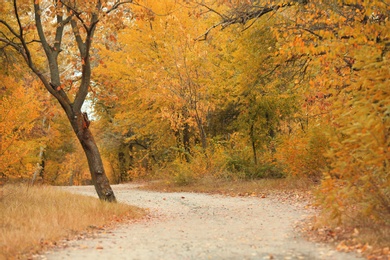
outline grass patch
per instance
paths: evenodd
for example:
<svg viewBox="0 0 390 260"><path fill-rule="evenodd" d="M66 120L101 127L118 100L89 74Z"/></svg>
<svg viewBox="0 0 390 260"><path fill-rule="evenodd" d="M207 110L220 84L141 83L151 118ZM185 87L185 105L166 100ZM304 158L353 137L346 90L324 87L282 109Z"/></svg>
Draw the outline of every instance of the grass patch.
<svg viewBox="0 0 390 260"><path fill-rule="evenodd" d="M48 186L39 186L29 187L26 185L6 185L0 188L0 259L13 259L18 258L23 255L30 255L39 252L47 246L63 238L71 237L82 231L98 227L102 227L111 223L131 219L141 218L145 214L142 209L125 204L104 202L95 198L73 194Z"/></svg>
<svg viewBox="0 0 390 260"><path fill-rule="evenodd" d="M293 192L299 191L306 192L310 191L314 184L313 184L312 180L304 178L298 178L290 177L278 179L265 179L251 180L239 179L233 180L217 178L210 176L204 176L203 178L195 180L184 185L171 180L162 180L150 182L141 188L143 189L168 192L196 192L214 194L223 194L232 196L261 195L273 193L277 193L281 191L286 192Z"/></svg>

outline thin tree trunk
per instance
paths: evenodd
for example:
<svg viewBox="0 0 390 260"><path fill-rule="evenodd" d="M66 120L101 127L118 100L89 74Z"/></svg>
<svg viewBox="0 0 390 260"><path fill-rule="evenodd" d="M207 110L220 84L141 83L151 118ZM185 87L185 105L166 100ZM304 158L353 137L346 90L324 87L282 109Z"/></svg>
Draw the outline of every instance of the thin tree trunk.
<svg viewBox="0 0 390 260"><path fill-rule="evenodd" d="M123 151L119 151L121 152L118 152L118 156L119 170L118 183L120 183L125 180L127 173L126 161L125 157L125 153ZM122 150L123 149L123 145L121 145Z"/></svg>
<svg viewBox="0 0 390 260"><path fill-rule="evenodd" d="M191 156L190 141L190 134L189 127L188 123L184 123L183 132L183 139L184 153L187 164L188 163L191 161L190 154Z"/></svg>
<svg viewBox="0 0 390 260"><path fill-rule="evenodd" d="M38 155L39 161L39 163L37 163L36 169L33 174L32 180L31 181L31 185L35 185L34 184L38 175L41 175L43 180L43 174L45 162L44 159L44 150L45 150L44 146L41 145L40 148L39 157ZM42 121L42 128L45 130L47 118L45 116ZM47 128L47 132L51 131L50 130L50 123L48 123Z"/></svg>
<svg viewBox="0 0 390 260"><path fill-rule="evenodd" d="M199 132L201 140L202 148L204 152L206 152L207 146L207 136L204 128L202 122L202 120L198 114L198 111L195 109L196 114L195 117Z"/></svg>
<svg viewBox="0 0 390 260"><path fill-rule="evenodd" d="M32 180L31 181L31 185L35 185L34 184L39 173L40 174L41 174L43 170L43 161L44 147L42 146L40 146L39 159L40 162L38 163L37 164L36 168L33 174Z"/></svg>
<svg viewBox="0 0 390 260"><path fill-rule="evenodd" d="M250 136L252 148L254 164L257 165L257 154L255 138L254 133L255 135L254 130L254 123L252 123L250 129Z"/></svg>
<svg viewBox="0 0 390 260"><path fill-rule="evenodd" d="M72 170L71 175L69 179L69 186L73 186L74 184L74 180L75 170Z"/></svg>

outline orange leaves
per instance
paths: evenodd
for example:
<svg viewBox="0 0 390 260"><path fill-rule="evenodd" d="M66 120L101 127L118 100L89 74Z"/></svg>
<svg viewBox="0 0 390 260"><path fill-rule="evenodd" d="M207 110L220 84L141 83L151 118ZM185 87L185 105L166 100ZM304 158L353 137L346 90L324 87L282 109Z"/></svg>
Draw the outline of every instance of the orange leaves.
<svg viewBox="0 0 390 260"><path fill-rule="evenodd" d="M22 82L18 82L9 77L0 76L2 82L7 82L7 92L0 94L0 165L3 173L9 176L23 176L27 173L26 171L31 170L35 163L27 156L33 156L31 153L38 147L38 143L34 143L33 138L28 137L34 134L34 129L37 123L35 120L39 117L40 105L32 89L25 88ZM27 167L22 170L23 166Z"/></svg>
<svg viewBox="0 0 390 260"><path fill-rule="evenodd" d="M134 126L134 131L147 135L162 136L169 134L163 132L170 128L170 138L165 138L167 146L174 138L173 133L182 130L185 124L191 127L191 133L195 136L197 126L195 117L198 117L198 122L204 121L207 111L211 111L211 107L205 99L209 87L206 82L209 82L207 63L208 52L204 44L198 44L192 40L203 32L198 29L199 21L194 17L189 17L183 10L172 12L178 8L173 1L151 2L149 7L156 13L170 13L165 16L156 16L145 8L135 11L139 21L135 21L133 25L117 35L112 34L107 37L107 41L116 42L123 45L122 52L115 52L113 48L108 48L104 51L110 61L104 64L112 69L107 73L102 71L106 77L110 77L115 86L125 86L114 90L120 97L119 101L125 109L118 109L117 118L131 118Z"/></svg>
<svg viewBox="0 0 390 260"><path fill-rule="evenodd" d="M389 199L386 194L386 190L389 186L390 182L389 175L390 170L386 162L390 159L386 151L390 144L389 134L390 124L389 120L385 120L387 116L382 108L390 106L390 100L389 95L384 94L382 84L372 84L356 89L352 92L342 92L342 94L348 96L347 102L340 102L332 109L335 116L333 120L337 126L330 138L332 148L327 155L331 164L330 170L325 171L327 175L345 188L338 191L338 196L342 201L346 209L345 215L360 214L365 217L370 217L373 224L378 224L382 223L382 219L389 218L384 209L390 206L385 202ZM330 202L325 203L326 207L338 210L338 206ZM359 205L357 208L353 209L348 205ZM382 105L376 105L379 99ZM334 98L342 98L341 94ZM370 205L378 205L375 209ZM331 190L329 194L337 192Z"/></svg>
<svg viewBox="0 0 390 260"><path fill-rule="evenodd" d="M337 6L336 1L331 5L325 2L311 2L295 16L284 13L281 19L287 16L290 20L286 19L278 23L278 28L274 30L277 40L276 49L278 58L294 62L293 57L309 57L309 66L305 68L305 80L294 78L295 90L303 96L302 111L296 115L306 133L300 136L297 131L290 136L283 136L276 154L278 161L294 174L311 173L324 174L326 179L322 184L323 206L346 223L354 217L360 216L362 221L369 221L375 225L388 224L384 219L389 219L388 209L390 200L388 187L390 187L389 168L390 125L389 114L390 100L388 80L390 76L387 42L390 31L388 24L389 8L383 1L365 1L356 6L356 1L349 1L350 6ZM312 133L310 129L321 129L324 134Z"/></svg>
<svg viewBox="0 0 390 260"><path fill-rule="evenodd" d="M306 45L305 44L302 38L300 37L296 37L292 43L293 46L297 48L302 48Z"/></svg>
<svg viewBox="0 0 390 260"><path fill-rule="evenodd" d="M114 36L116 35L110 34L108 38L109 38L109 40L115 43L117 42L117 38Z"/></svg>

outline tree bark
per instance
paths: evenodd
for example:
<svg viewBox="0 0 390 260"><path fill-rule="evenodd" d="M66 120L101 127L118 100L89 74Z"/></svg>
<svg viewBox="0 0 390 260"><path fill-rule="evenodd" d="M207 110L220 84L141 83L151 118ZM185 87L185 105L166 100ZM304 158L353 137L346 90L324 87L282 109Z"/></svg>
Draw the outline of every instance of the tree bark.
<svg viewBox="0 0 390 260"><path fill-rule="evenodd" d="M96 143L91 132L89 128L89 121L85 113L78 112L74 113L69 118L74 131L85 153L87 159L92 180L99 198L106 201L115 202L116 200L114 193L109 183L109 181L106 175L100 153Z"/></svg>

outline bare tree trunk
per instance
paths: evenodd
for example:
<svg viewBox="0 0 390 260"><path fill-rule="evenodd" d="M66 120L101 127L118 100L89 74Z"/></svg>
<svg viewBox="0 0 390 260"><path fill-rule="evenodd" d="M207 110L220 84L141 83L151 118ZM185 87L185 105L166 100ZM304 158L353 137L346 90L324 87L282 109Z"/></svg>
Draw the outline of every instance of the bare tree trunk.
<svg viewBox="0 0 390 260"><path fill-rule="evenodd" d="M40 162L38 162L31 181L31 185L35 185L34 184L39 173L40 174L41 174L43 170L43 162L42 164L43 160L44 148L43 146L40 146L39 159Z"/></svg>
<svg viewBox="0 0 390 260"><path fill-rule="evenodd" d="M74 184L74 182L75 170L72 170L71 175L69 179L69 186L73 186Z"/></svg>
<svg viewBox="0 0 390 260"><path fill-rule="evenodd" d="M93 184L100 199L112 202L115 202L116 200L114 193L109 183L109 181L106 175L100 153L89 127L90 122L89 121L86 113L74 113L74 115L70 120L74 131L86 155Z"/></svg>
<svg viewBox="0 0 390 260"><path fill-rule="evenodd" d="M183 139L184 153L187 164L188 163L191 161L190 154L191 156L190 141L190 134L188 122L184 124L183 133Z"/></svg>
<svg viewBox="0 0 390 260"><path fill-rule="evenodd" d="M254 127L254 123L252 123L250 127L250 134L249 132L251 141L253 156L254 164L257 165L257 154L255 138Z"/></svg>
<svg viewBox="0 0 390 260"><path fill-rule="evenodd" d="M207 148L207 138L206 133L202 124L201 119L197 117L197 122L200 135L201 139L202 147L203 151L205 152Z"/></svg>
<svg viewBox="0 0 390 260"><path fill-rule="evenodd" d="M123 151L119 151L121 152L118 152L118 156L119 170L119 175L117 179L118 183L120 183L126 179L127 173L126 161L125 157L125 153ZM121 146L123 146L122 144Z"/></svg>

